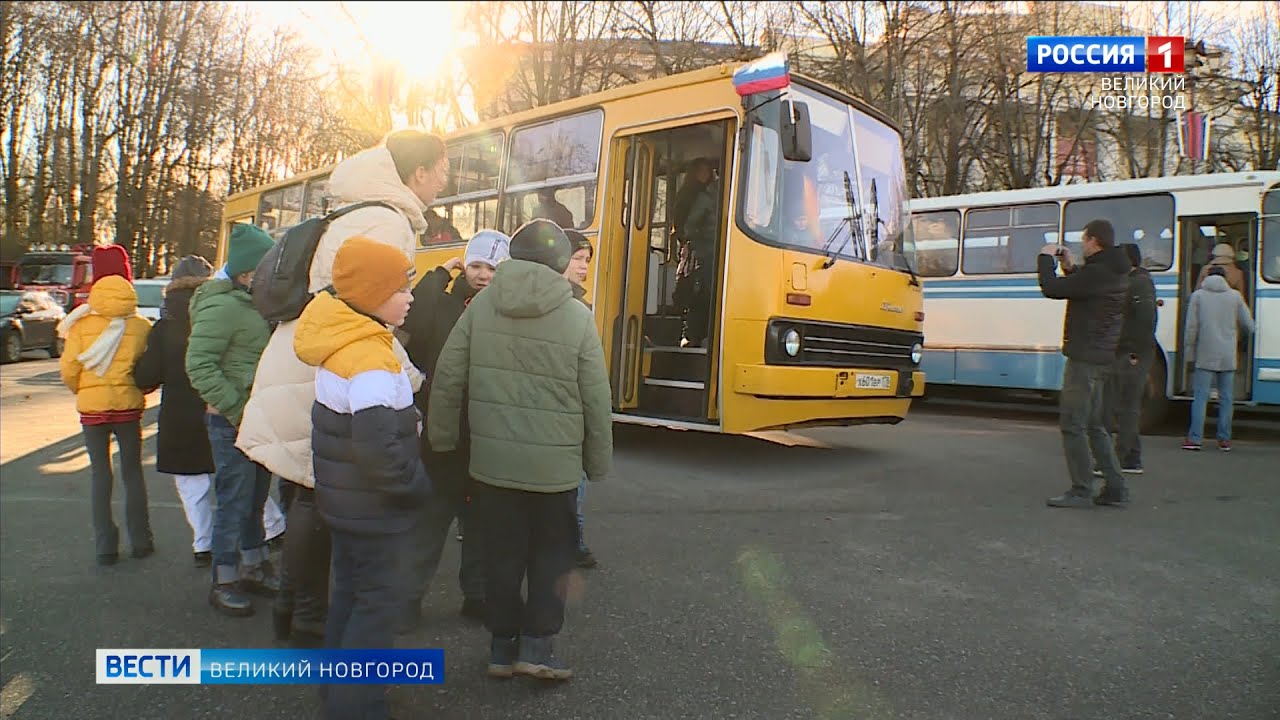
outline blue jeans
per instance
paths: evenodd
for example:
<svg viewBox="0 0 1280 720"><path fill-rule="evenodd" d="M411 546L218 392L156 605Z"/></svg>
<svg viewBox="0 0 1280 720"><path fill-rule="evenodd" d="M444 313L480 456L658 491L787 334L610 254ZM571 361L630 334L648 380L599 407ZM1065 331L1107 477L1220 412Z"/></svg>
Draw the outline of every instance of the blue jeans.
<svg viewBox="0 0 1280 720"><path fill-rule="evenodd" d="M249 459L235 445L238 430L220 415L206 414L205 421L215 462L214 491L217 503L214 513L212 533L212 547L215 576L217 566L237 568L242 554L250 564L265 559L265 535L263 523L263 511L269 493L271 476L269 472Z"/></svg>
<svg viewBox="0 0 1280 720"><path fill-rule="evenodd" d="M399 534L361 535L331 529L332 559L332 584L330 605L326 628L326 647L339 649L360 648L393 649L396 616L402 597L398 575L405 538ZM384 685L334 684L325 691L328 720L387 719L388 711Z"/></svg>
<svg viewBox="0 0 1280 720"><path fill-rule="evenodd" d="M1219 372L1195 368L1193 376L1193 399L1190 424L1187 436L1188 440L1194 443L1202 442L1207 407L1212 382L1216 380L1219 395L1218 404L1217 438L1220 441L1230 441L1233 412L1234 371Z"/></svg>
<svg viewBox="0 0 1280 720"><path fill-rule="evenodd" d="M577 548L579 552L583 552L587 551L584 532L585 518L583 509L584 505L586 491L588 480L584 473L580 482L576 495Z"/></svg>

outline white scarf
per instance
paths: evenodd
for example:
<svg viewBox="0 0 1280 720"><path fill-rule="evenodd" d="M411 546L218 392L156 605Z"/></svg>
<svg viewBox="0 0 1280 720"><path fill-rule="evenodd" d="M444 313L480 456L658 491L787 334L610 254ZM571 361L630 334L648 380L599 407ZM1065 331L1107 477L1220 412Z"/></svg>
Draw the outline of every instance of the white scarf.
<svg viewBox="0 0 1280 720"><path fill-rule="evenodd" d="M87 302L78 306L70 313L66 315L57 325L56 330L59 337L65 340L67 337L71 326L76 322L91 312L91 310Z"/></svg>
<svg viewBox="0 0 1280 720"><path fill-rule="evenodd" d="M78 361L87 369L100 376L105 376L111 364L125 334L126 324L126 318L112 318L106 327L91 346L77 357Z"/></svg>

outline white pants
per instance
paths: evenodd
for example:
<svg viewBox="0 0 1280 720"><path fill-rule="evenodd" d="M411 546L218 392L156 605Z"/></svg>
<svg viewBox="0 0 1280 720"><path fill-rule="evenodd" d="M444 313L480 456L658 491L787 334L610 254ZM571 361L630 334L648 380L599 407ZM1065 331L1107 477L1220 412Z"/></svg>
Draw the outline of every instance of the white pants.
<svg viewBox="0 0 1280 720"><path fill-rule="evenodd" d="M174 475L175 486L181 499L187 519L194 536L192 548L194 552L211 552L214 495L212 477L209 473L199 475ZM266 539L270 541L285 531L285 519L273 497L269 495L264 508L264 525Z"/></svg>

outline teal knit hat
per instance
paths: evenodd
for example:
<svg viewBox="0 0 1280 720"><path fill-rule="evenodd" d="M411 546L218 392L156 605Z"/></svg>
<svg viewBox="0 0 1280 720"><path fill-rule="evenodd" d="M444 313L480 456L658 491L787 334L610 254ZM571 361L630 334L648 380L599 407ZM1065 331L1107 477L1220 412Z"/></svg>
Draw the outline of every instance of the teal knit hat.
<svg viewBox="0 0 1280 720"><path fill-rule="evenodd" d="M253 271L274 242L268 233L256 225L241 223L234 226L230 234L226 268L227 274L233 279L243 273Z"/></svg>

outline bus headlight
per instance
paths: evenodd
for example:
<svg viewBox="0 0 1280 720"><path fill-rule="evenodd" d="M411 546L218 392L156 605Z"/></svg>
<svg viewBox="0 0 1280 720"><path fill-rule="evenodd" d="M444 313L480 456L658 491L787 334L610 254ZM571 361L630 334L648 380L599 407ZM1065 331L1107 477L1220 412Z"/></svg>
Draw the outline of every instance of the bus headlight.
<svg viewBox="0 0 1280 720"><path fill-rule="evenodd" d="M800 351L801 341L799 333L794 329L790 329L783 335L783 348L787 355L791 357L796 357Z"/></svg>
<svg viewBox="0 0 1280 720"><path fill-rule="evenodd" d="M921 362L923 353L923 348L921 343L915 343L912 348L911 353L911 359L913 364L918 364Z"/></svg>

